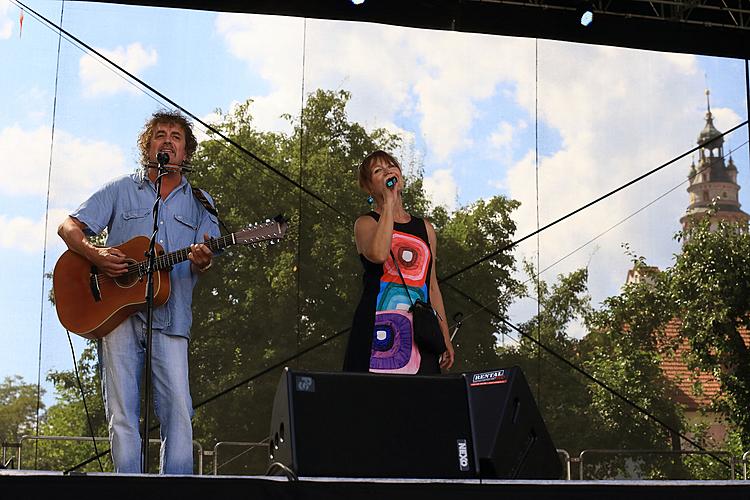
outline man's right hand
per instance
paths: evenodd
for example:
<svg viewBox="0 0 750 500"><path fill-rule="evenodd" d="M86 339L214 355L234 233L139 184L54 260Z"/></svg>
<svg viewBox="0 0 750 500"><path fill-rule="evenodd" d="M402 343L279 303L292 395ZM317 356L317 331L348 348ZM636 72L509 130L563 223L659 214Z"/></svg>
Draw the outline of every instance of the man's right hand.
<svg viewBox="0 0 750 500"><path fill-rule="evenodd" d="M109 277L115 277L123 275L127 272L128 264L126 261L126 256L122 251L117 248L111 247L92 247L91 251L87 252L89 260L102 272Z"/></svg>

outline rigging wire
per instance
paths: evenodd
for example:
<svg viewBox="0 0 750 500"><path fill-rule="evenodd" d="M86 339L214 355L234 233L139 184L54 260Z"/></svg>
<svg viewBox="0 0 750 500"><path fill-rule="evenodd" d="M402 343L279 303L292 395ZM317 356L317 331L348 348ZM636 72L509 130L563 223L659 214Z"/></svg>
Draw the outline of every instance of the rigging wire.
<svg viewBox="0 0 750 500"><path fill-rule="evenodd" d="M688 183L690 179L687 178L625 217L561 257L560 257L539 271L539 274L543 274L583 249L600 238L647 209L679 188ZM750 140L746 140L741 144L724 155L723 159L748 144ZM494 302L498 302L511 296L511 292L509 291L497 298ZM708 164L696 171L696 176L710 168L711 164ZM481 308L464 316L464 321L481 311ZM534 275L521 283L522 286L534 280ZM528 297L538 301L538 298ZM509 337L514 340L513 337Z"/></svg>
<svg viewBox="0 0 750 500"><path fill-rule="evenodd" d="M66 330L73 361L74 372L81 395L82 400L92 441L95 454L101 472L105 472L104 471L97 445L93 423L86 400L85 393L81 379L79 375L78 367L74 348L70 332Z"/></svg>
<svg viewBox="0 0 750 500"><path fill-rule="evenodd" d="M536 230L495 250L472 263L461 268L441 278L441 282L449 280L477 266L482 263L491 259L503 252L516 246L520 243L552 227L589 208L648 177L683 158L695 152L704 147L709 143L734 131L748 124L748 120L746 120L723 133L701 143L695 147L668 161L636 177L614 189L579 207Z"/></svg>
<svg viewBox="0 0 750 500"><path fill-rule="evenodd" d="M539 68L538 37L535 40L535 143L535 190L536 212L536 285L537 293L541 299L540 276L539 270L540 268L540 209L539 186L539 136L538 132L539 128L538 110L539 96L539 87L538 70ZM541 404L542 362L542 351L538 347L537 352L537 404ZM537 300L537 337L539 342L542 343L541 314L541 301Z"/></svg>
<svg viewBox="0 0 750 500"><path fill-rule="evenodd" d="M317 194L301 185L296 181L225 134L217 128L202 119L132 73L128 71L71 33L28 6L19 0L8 0L11 2L29 11L31 15L52 29L58 31L65 36L67 40L71 41L95 55L150 92L202 125L207 130L216 135L245 155L261 165L330 209L339 216L346 218L344 213Z"/></svg>
<svg viewBox="0 0 750 500"><path fill-rule="evenodd" d="M746 106L747 116L750 120L750 71L748 65L748 59L744 59L745 73L745 79L746 101ZM750 148L748 148L748 156L750 160Z"/></svg>
<svg viewBox="0 0 750 500"><path fill-rule="evenodd" d="M344 334L349 332L351 328L346 328L301 351L295 353L289 357L228 387L195 405L194 410L207 404L239 388L244 386L270 372L285 365L309 352L325 345ZM690 180L686 179L653 200L600 233L585 243L557 260L537 273L537 277L584 248L617 227L624 223L674 191ZM500 317L489 308L489 305L482 304L473 299L469 300L479 307L464 317L463 321L483 311L487 311L494 317ZM82 462L64 472L68 473L86 465L101 456L109 452L108 449ZM451 283L445 283L452 289L466 298L468 297ZM595 381L597 380L579 368L575 370L585 374L589 378ZM745 142L726 154L730 154L749 142ZM696 173L700 174L710 166L706 165ZM511 329L518 331L523 336L527 336L520 329L511 327ZM522 284L526 284L536 278L532 276ZM519 343L519 339L509 336L512 341ZM153 426L150 432L158 428L158 424ZM562 358L566 365L571 363ZM494 302L502 300L502 296Z"/></svg>
<svg viewBox="0 0 750 500"><path fill-rule="evenodd" d="M654 415L645 408L632 401L615 389L596 378L549 347L539 342L529 333L525 332L517 326L492 310L486 307L469 295L448 282L445 284L467 300L476 305L496 319L515 331L521 336L526 338L564 364L622 401L675 435L676 435L698 449L705 452L713 458L728 467L732 467L729 463L705 448L697 442L677 430L660 418Z"/></svg>
<svg viewBox="0 0 750 500"><path fill-rule="evenodd" d="M302 253L303 193L300 189L298 192L298 228L297 243L296 286L297 324L297 350L299 350L301 345L302 325L302 302L301 298L302 290L301 284L302 278ZM305 77L306 49L307 19L303 20L301 84L300 110L299 153L299 184L303 186L303 174L305 162L305 122L304 118L305 102Z"/></svg>
<svg viewBox="0 0 750 500"><path fill-rule="evenodd" d="M30 11L35 17L40 18L46 23L56 27L60 33L60 38L64 32L68 40L73 40L105 61L116 67L126 75L183 112L204 126L208 130L222 138L226 142L256 161L282 178L325 205L341 216L345 215L316 194L308 190L249 151L229 138L212 126L204 122L199 118L149 85L118 66L98 52L66 31L61 27L56 26L48 20L17 0L10 0L15 3ZM524 240L534 235L538 236L542 231L560 222L656 172L686 155L698 149L694 149L651 171L608 193L541 228L537 227L536 231L486 256L472 264L439 280L442 282L452 278L512 247ZM729 130L722 135L727 134L746 124L745 122ZM324 343L344 332L340 332L322 342ZM539 267L539 258L536 266ZM206 403L213 399L209 398Z"/></svg>
<svg viewBox="0 0 750 500"><path fill-rule="evenodd" d="M49 158L47 177L47 183L44 227L41 284L40 317L39 330L38 362L37 385L37 396L35 418L35 436L39 437L39 428L41 405L41 374L44 318L45 304L45 293L47 250L47 239L49 220L49 211L51 187L51 179L53 158L57 104L62 35L60 34L58 38L52 112ZM34 457L35 468L38 469L38 438L35 442L35 459ZM60 14L60 26L63 22L64 14L65 0L62 0Z"/></svg>
<svg viewBox="0 0 750 500"><path fill-rule="evenodd" d="M228 459L217 465L216 468L217 471L222 468L226 466L250 452L257 448L270 442L270 436L267 436L259 442L247 445L247 448Z"/></svg>

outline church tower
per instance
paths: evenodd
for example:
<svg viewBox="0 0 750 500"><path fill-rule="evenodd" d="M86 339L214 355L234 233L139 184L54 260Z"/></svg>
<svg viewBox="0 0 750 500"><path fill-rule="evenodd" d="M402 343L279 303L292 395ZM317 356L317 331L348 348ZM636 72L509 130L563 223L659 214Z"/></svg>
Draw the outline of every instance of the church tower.
<svg viewBox="0 0 750 500"><path fill-rule="evenodd" d="M706 89L707 104L706 123L697 140L697 144L703 145L699 151L699 159L697 167L694 160L690 168L688 193L690 197L690 202L685 214L680 220L684 230L688 228L691 224L706 217L710 218L712 228L715 228L720 220L739 222L746 224L750 219L750 215L741 210L738 195L740 187L737 183L737 169L730 155L726 163L723 150L724 140L720 132L715 128L710 107L710 92Z"/></svg>

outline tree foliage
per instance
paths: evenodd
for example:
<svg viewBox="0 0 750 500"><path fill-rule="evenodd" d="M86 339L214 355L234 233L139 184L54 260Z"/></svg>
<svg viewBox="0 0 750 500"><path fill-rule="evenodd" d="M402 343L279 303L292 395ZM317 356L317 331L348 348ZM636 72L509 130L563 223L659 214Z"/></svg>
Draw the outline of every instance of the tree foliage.
<svg viewBox="0 0 750 500"><path fill-rule="evenodd" d="M637 285L626 286L620 295L608 298L599 310L592 309L587 289L588 271L584 268L559 277L552 284L536 279L533 266L526 262L525 268L533 287L531 295L539 301L539 313L518 328L525 334L514 344L500 348L503 359L522 368L536 397L539 408L555 445L576 456L584 450L601 449L617 450L650 449L670 450L670 432L593 380L600 382L665 422L678 433L683 431L681 415L672 398L672 387L661 372L656 333L666 315L662 313L661 303L653 300L651 287ZM660 457L651 459L593 454L586 459L585 477L683 477L684 469L670 458ZM569 334L575 324L583 325L589 333L580 339ZM582 375L560 358L581 368L594 379ZM560 357L539 348L537 340Z"/></svg>
<svg viewBox="0 0 750 500"><path fill-rule="evenodd" d="M107 431L95 345L90 342L77 361L78 376L81 384L73 370L51 371L46 378L53 383L57 395L55 404L50 406L45 415L44 422L40 429L40 434L46 436L91 437L93 427L93 435L99 437L107 437ZM64 470L72 467L97 454L95 450L102 451L110 447L107 441L97 443L96 449L90 440L83 441L58 441L52 442L40 441L35 453L38 468L53 470ZM83 467L79 471L112 471L112 465L108 454L101 459L101 469L98 461L94 461ZM91 420L90 428L86 409ZM83 396L87 402L84 408Z"/></svg>
<svg viewBox="0 0 750 500"><path fill-rule="evenodd" d="M5 377L0 384L0 442L7 443L17 443L23 435L33 433L36 421L37 399L37 389L35 385L25 383L22 377L16 375L12 377ZM40 410L44 411L44 406L41 402Z"/></svg>
<svg viewBox="0 0 750 500"><path fill-rule="evenodd" d="M745 228L728 222L721 222L713 228L706 222L696 225L686 234L682 252L677 258L675 265L669 271L668 298L673 302L676 313L682 320L682 336L691 348L684 354L688 367L712 374L720 384L720 390L712 400L713 408L722 414L738 429L744 449L750 449L750 352L747 342L750 325L750 235Z"/></svg>
<svg viewBox="0 0 750 500"><path fill-rule="evenodd" d="M335 208L328 207L254 161L237 152L218 139L203 142L196 156L192 182L213 194L222 218L232 230L281 212L290 219L289 229L282 243L270 247L230 250L203 279L195 294L191 373L194 401L199 404L224 389L257 374L264 374L200 408L195 420L196 436L204 442L223 440L256 442L268 435L271 407L281 368L267 370L298 352L343 331L337 338L288 363L292 368L337 371L341 368L346 337L361 290L361 267L352 237L355 217L369 209L357 184L357 167L362 158L375 149L401 151L401 138L381 128L370 131L347 117L346 106L350 96L347 92L318 91L310 94L300 117L286 116L293 128L290 134L262 132L254 127L250 100L219 119L221 131ZM422 187L422 164L405 163L407 177L403 195L406 210L429 217L438 231L438 276L468 264L509 241L516 227L510 216L518 203L499 197L475 203L451 214L439 207L432 209ZM518 289L511 276L514 257L503 255L452 280L455 287L462 287L502 315L512 298L512 293L498 301L498 291ZM499 327L490 316L478 317L467 323L460 335L456 370L499 365L494 348L494 333ZM468 302L443 288L448 315L467 310ZM257 471L266 456L248 461ZM229 472L239 460L219 471Z"/></svg>

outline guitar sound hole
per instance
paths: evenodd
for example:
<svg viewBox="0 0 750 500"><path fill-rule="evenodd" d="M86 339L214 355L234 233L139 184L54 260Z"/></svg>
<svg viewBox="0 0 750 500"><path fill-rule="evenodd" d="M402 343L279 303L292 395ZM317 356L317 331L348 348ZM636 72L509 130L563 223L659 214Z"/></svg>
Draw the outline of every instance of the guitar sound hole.
<svg viewBox="0 0 750 500"><path fill-rule="evenodd" d="M140 278L140 274L136 270L132 270L125 274L114 279L115 283L122 288L130 288L138 282ZM128 259L127 262L129 266L137 265L136 261L132 259Z"/></svg>

